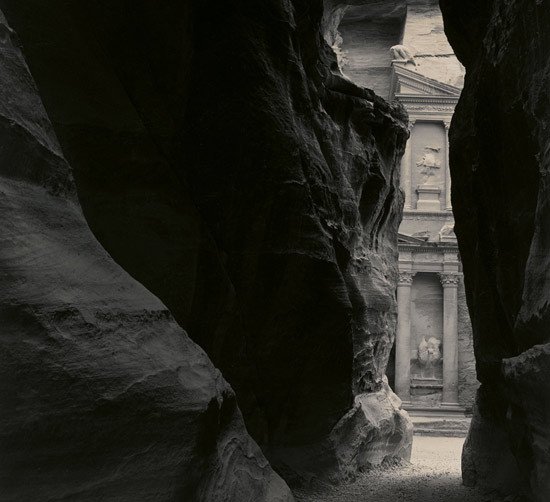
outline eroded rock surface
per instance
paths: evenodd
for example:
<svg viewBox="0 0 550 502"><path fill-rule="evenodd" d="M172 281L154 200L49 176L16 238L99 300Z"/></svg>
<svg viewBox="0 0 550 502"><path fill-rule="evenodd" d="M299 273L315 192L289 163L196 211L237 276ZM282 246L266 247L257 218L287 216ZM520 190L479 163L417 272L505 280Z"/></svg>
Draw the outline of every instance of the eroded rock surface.
<svg viewBox="0 0 550 502"><path fill-rule="evenodd" d="M549 250L550 200L548 173L550 162L550 94L550 31L542 28L550 23L550 8L547 2L510 0L480 2L441 0L447 34L458 56L467 69L465 87L451 127L451 165L456 231L463 261L469 307L473 325L478 377L482 384L477 397L477 408L463 456L465 482L508 494L518 492L529 500L546 501L550 493L550 382L548 378L550 318L550 254Z"/></svg>
<svg viewBox="0 0 550 502"><path fill-rule="evenodd" d="M109 501L151 501L166 500L291 502L293 496L247 433L233 391L202 350L188 338L164 305L116 264L91 234L79 207L70 169L64 158L23 57L16 36L0 13L0 296L0 448L0 498L4 501L42 500Z"/></svg>
<svg viewBox="0 0 550 502"><path fill-rule="evenodd" d="M113 258L166 304L176 319L205 350L236 391L249 431L284 474L294 465L296 457L323 451L316 468L338 476L338 452L323 447L360 393L384 392L383 377L395 331L396 237L402 203L397 168L407 135L403 111L341 77L334 54L323 38L332 21L323 15L323 1L269 0L260 6L249 2L162 2L162 6L143 1L53 2L2 0L0 4L21 37L28 61L65 154L73 167L79 196L90 227ZM407 451L410 430L400 440L389 442L388 455ZM368 448L368 436L363 437L361 448ZM393 419L403 418L397 409Z"/></svg>
<svg viewBox="0 0 550 502"><path fill-rule="evenodd" d="M371 88L378 94L387 99L390 93L392 73L391 68L392 57L389 48L401 43L404 22L407 15L407 6L405 0L384 0L382 1L356 2L358 5L347 6L342 16L342 20L338 28L338 37L335 41L335 45L338 49L341 69L345 75L358 84Z"/></svg>

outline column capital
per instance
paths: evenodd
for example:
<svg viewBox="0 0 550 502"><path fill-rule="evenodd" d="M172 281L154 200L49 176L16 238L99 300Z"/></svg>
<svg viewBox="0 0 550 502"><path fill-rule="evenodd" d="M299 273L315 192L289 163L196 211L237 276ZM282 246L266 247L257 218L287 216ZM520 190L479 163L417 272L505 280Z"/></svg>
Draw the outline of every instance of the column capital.
<svg viewBox="0 0 550 502"><path fill-rule="evenodd" d="M460 281L460 274L455 272L456 273L440 273L438 274L440 279L440 281L443 287L457 287Z"/></svg>
<svg viewBox="0 0 550 502"><path fill-rule="evenodd" d="M446 131L448 132L451 124L449 121L444 121L443 124Z"/></svg>
<svg viewBox="0 0 550 502"><path fill-rule="evenodd" d="M409 131L410 133L414 127L415 123L416 123L416 119L409 119L408 127Z"/></svg>
<svg viewBox="0 0 550 502"><path fill-rule="evenodd" d="M398 285L408 286L412 285L413 279L415 272L409 271L399 271Z"/></svg>

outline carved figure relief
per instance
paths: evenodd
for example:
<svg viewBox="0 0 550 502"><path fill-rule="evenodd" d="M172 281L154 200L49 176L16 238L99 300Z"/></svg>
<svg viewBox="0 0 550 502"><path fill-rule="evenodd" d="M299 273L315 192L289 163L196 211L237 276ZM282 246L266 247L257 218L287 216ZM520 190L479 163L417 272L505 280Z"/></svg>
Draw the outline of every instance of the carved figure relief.
<svg viewBox="0 0 550 502"><path fill-rule="evenodd" d="M436 378L435 371L435 366L441 361L442 357L440 348L442 341L432 336L427 341L425 335L419 344L417 352L418 356L418 363L420 367L422 378Z"/></svg>
<svg viewBox="0 0 550 502"><path fill-rule="evenodd" d="M419 172L424 175L424 179L423 184L429 184L431 178L441 167L441 162L438 157L441 149L440 147L426 146L424 148L424 152L421 158L416 162L416 166L419 168Z"/></svg>
<svg viewBox="0 0 550 502"><path fill-rule="evenodd" d="M416 66L418 66L414 59L413 51L409 48L403 45L393 45L390 49L391 56L393 60L402 61L406 62L406 63L410 62Z"/></svg>
<svg viewBox="0 0 550 502"><path fill-rule="evenodd" d="M454 233L454 223L453 223L447 222L449 223L445 223L439 232L439 240L441 241L456 240L456 237Z"/></svg>

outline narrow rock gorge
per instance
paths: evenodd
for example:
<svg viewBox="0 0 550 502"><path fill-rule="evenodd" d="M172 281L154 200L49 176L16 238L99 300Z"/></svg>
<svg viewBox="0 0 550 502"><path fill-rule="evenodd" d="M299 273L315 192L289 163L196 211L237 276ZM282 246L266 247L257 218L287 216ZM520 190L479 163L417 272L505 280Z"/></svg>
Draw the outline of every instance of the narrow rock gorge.
<svg viewBox="0 0 550 502"><path fill-rule="evenodd" d="M205 2L89 1L85 2L1 0L3 87L0 102L6 147L2 151L5 242L2 253L4 374L2 386L14 410L2 407L2 436L8 452L2 474L11 500L21 500L37 489L51 500L292 500L288 488L267 463L245 427L286 482L299 484L313 475L340 482L388 459L410 457L412 425L383 376L396 328L397 233L402 203L397 167L408 137L404 110L343 78L327 40L339 8L323 9L323 1ZM236 396L185 329L235 389Z"/></svg>
<svg viewBox="0 0 550 502"><path fill-rule="evenodd" d="M117 0L0 0L0 191L2 242L0 252L1 500L52 500L292 502L290 486L305 485L314 477L338 484L379 463L411 457L412 426L384 375L396 329L397 235L403 204L398 167L408 136L408 117L399 103L389 103L371 91L389 75L370 54L352 68L367 87L358 86L340 74L337 27L350 3L360 16L386 12L393 31L385 34L383 19L372 31L392 40L407 5L422 0L277 0L228 2ZM450 130L453 204L475 342L478 377L482 384L463 458L463 481L500 495L546 502L550 492L549 195L549 142L550 8L539 0L441 0L448 39L467 70L464 91Z"/></svg>
<svg viewBox="0 0 550 502"><path fill-rule="evenodd" d="M550 498L550 252L550 188L548 182L550 159L550 31L550 9L547 2L510 0L476 1L440 0L447 36L467 71L464 89L450 131L453 204L456 220L456 231L463 261L469 307L473 325L478 377L482 385L478 393L475 414L463 454L463 480L470 485L478 484L495 494L542 502Z"/></svg>

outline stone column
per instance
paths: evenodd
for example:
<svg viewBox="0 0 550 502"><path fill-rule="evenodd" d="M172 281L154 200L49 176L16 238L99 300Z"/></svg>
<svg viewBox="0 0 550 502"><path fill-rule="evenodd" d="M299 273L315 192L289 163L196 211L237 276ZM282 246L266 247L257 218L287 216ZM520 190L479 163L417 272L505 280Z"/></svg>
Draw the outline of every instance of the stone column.
<svg viewBox="0 0 550 502"><path fill-rule="evenodd" d="M412 209L412 188L411 184L412 180L412 165L413 161L412 154L412 132L415 121L411 120L409 123L409 128L410 136L406 144L406 148L401 163L402 167L401 174L401 185L405 195L404 209L408 210Z"/></svg>
<svg viewBox="0 0 550 502"><path fill-rule="evenodd" d="M395 390L398 396L405 402L410 402L410 361L411 313L411 290L414 273L406 271L399 272L399 279L397 291L398 317L396 342L395 375Z"/></svg>
<svg viewBox="0 0 550 502"><path fill-rule="evenodd" d="M443 289L443 388L442 405L456 405L458 402L458 318L457 295L458 286L460 277L458 273L441 273L440 278Z"/></svg>
<svg viewBox="0 0 550 502"><path fill-rule="evenodd" d="M444 122L445 132L445 150L446 154L445 161L445 210L452 210L451 197L451 179L450 175L449 154L449 132L450 122Z"/></svg>

